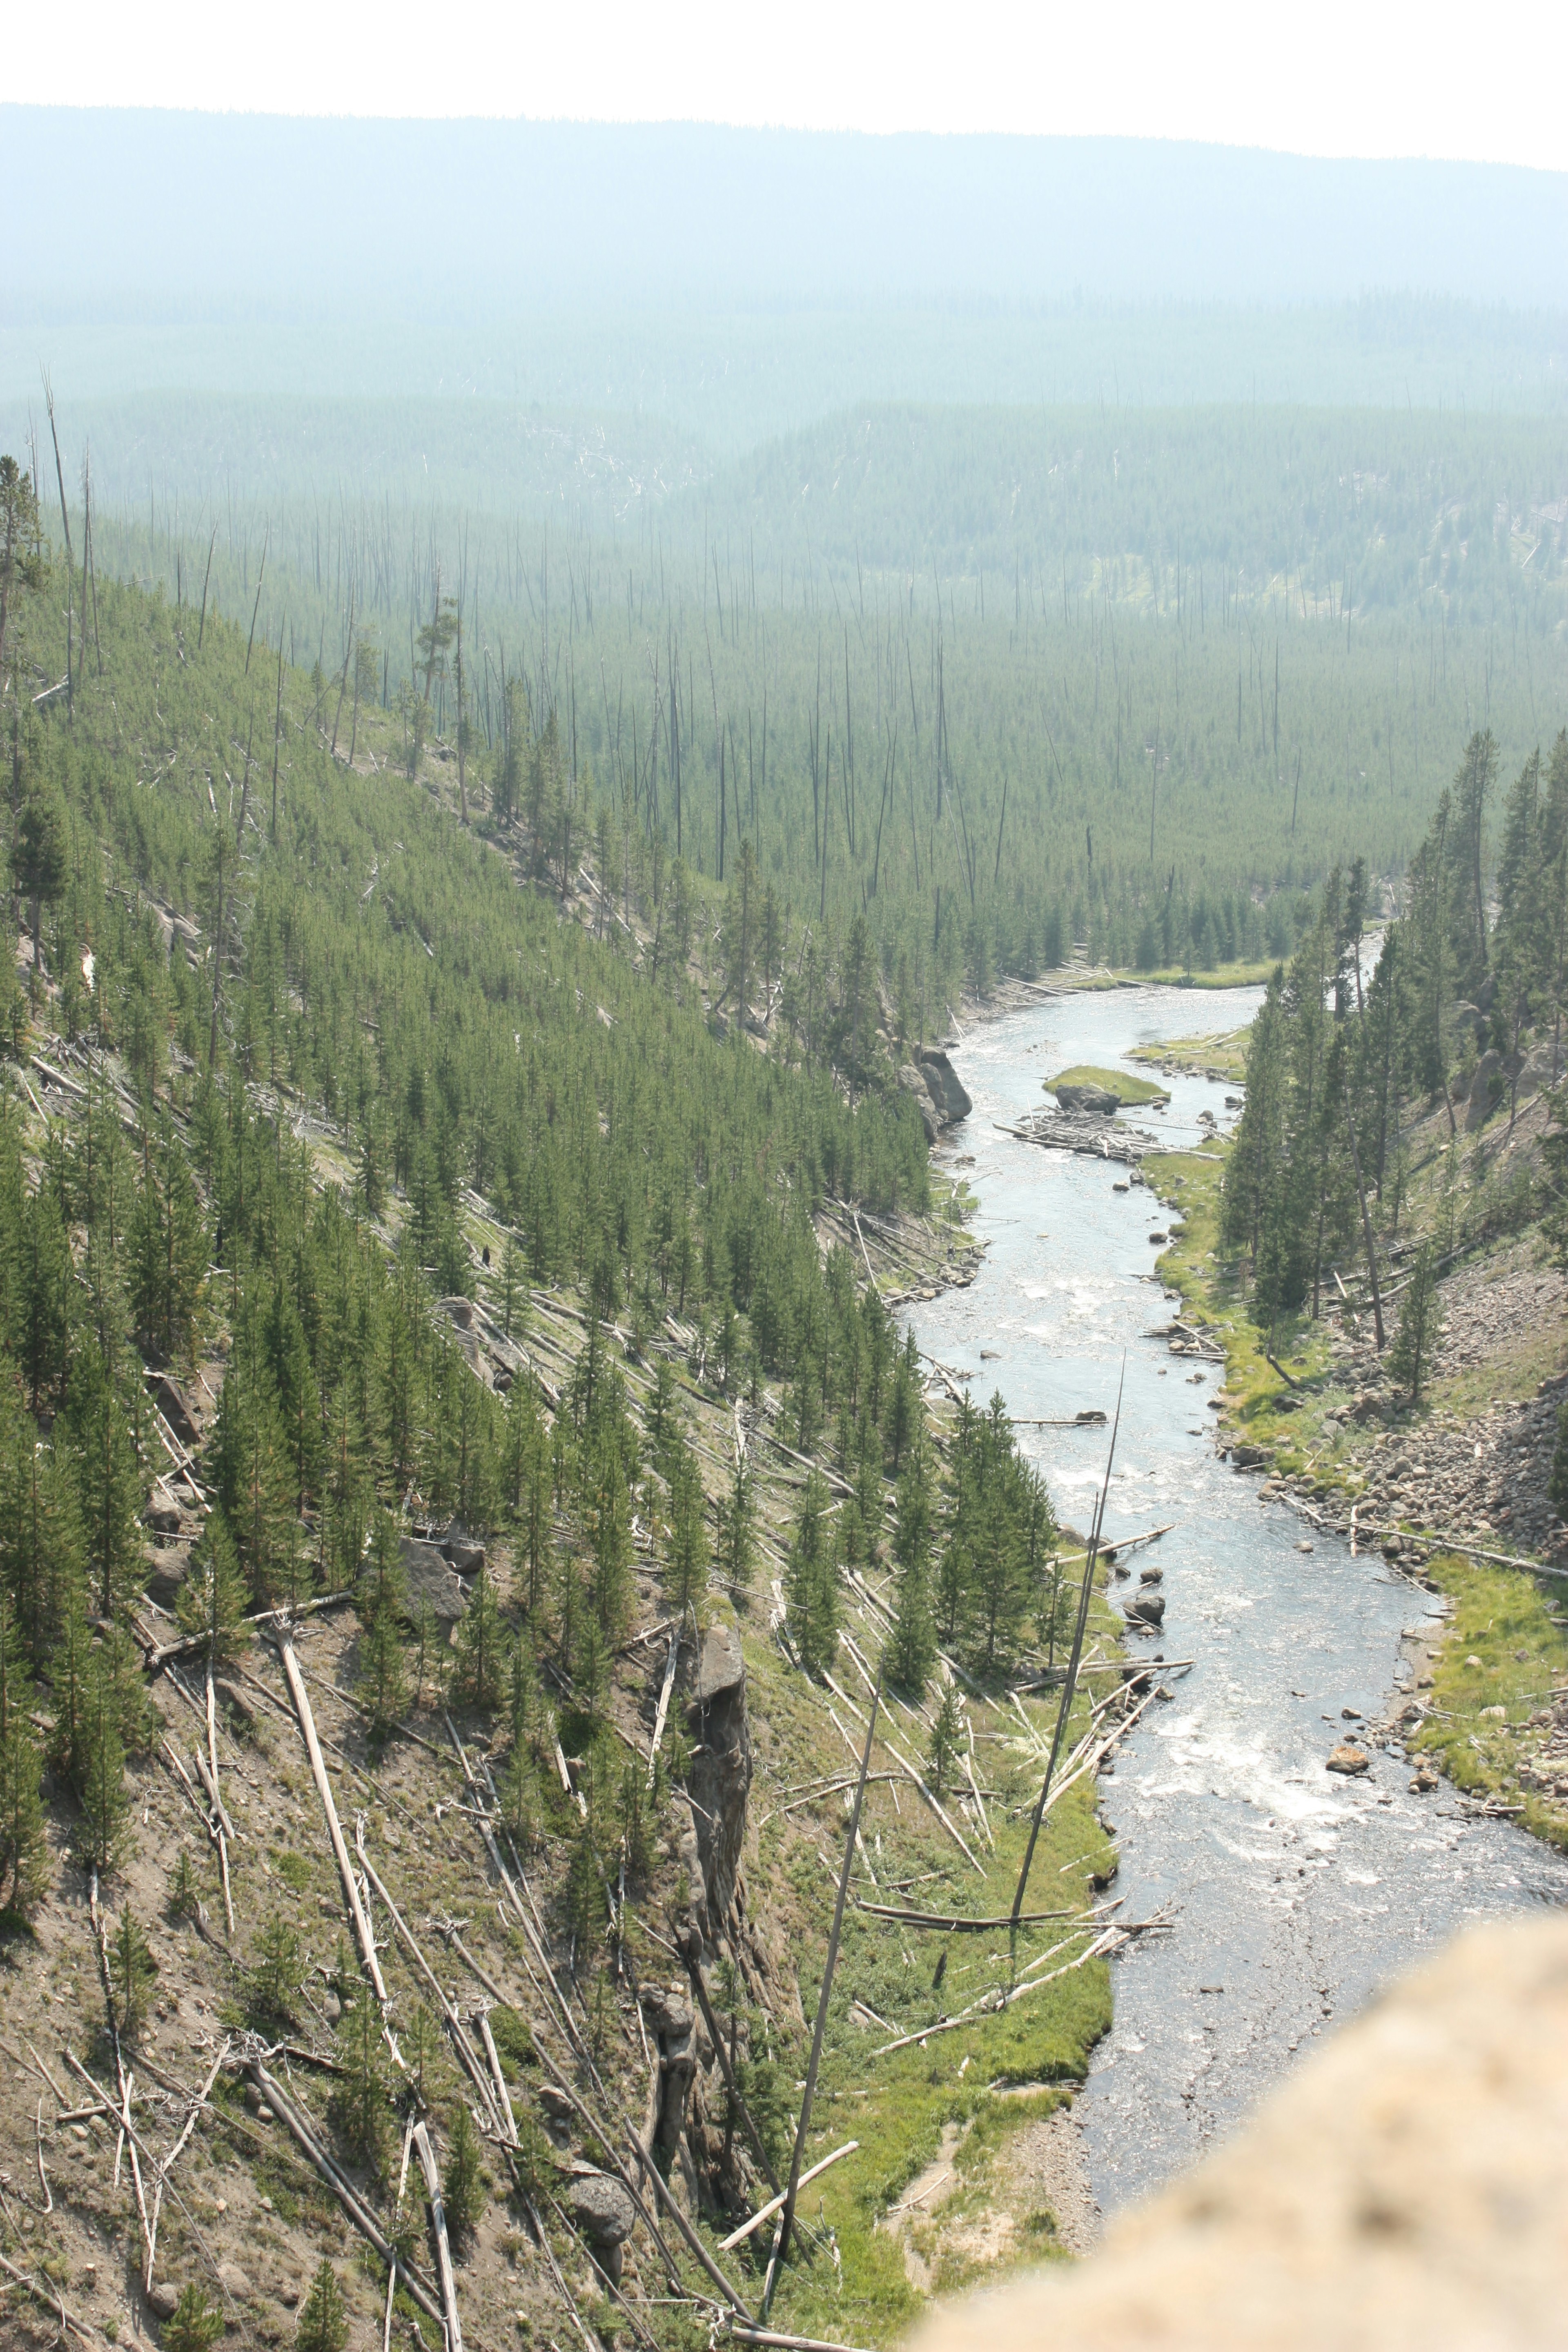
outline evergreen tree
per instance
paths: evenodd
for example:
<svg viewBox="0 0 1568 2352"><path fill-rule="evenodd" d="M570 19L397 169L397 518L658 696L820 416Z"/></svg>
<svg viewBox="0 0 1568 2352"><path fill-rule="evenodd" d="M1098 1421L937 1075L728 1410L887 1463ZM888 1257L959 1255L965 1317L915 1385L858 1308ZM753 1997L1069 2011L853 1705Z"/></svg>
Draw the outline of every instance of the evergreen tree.
<svg viewBox="0 0 1568 2352"><path fill-rule="evenodd" d="M124 1748L121 1734L121 1707L113 1682L101 1659L89 1654L81 1679L80 1710L70 1773L82 1811L81 1843L85 1860L100 1873L111 1871L132 1841L131 1809L124 1785Z"/></svg>
<svg viewBox="0 0 1568 2352"><path fill-rule="evenodd" d="M40 1794L42 1761L29 1721L34 1695L23 1659L21 1641L9 1596L0 1588L0 1906L25 1918L37 1907L48 1884L48 1859Z"/></svg>
<svg viewBox="0 0 1568 2352"><path fill-rule="evenodd" d="M47 775L40 774L23 800L16 815L12 856L13 876L17 892L31 907L32 957L35 971L40 968L40 932L43 908L55 903L64 894L68 876L68 821L63 797Z"/></svg>
<svg viewBox="0 0 1568 2352"><path fill-rule="evenodd" d="M349 2334L349 2314L330 2258L323 2257L312 2278L310 2291L301 2307L296 2339L297 2352L344 2352Z"/></svg>
<svg viewBox="0 0 1568 2352"><path fill-rule="evenodd" d="M504 1687L505 1648L504 1634L493 1583L487 1567L480 1570L469 1588L467 1608L457 1627L457 1664L453 1685L453 1696L462 1705L487 1715L500 1704Z"/></svg>
<svg viewBox="0 0 1568 2352"><path fill-rule="evenodd" d="M100 1614L107 1619L123 1608L138 1589L144 1571L142 1517L148 1484L140 1461L136 1430L115 1360L106 1355L98 1339L88 1336L79 1342L71 1361L63 1422L71 1442L85 1552L85 1572Z"/></svg>
<svg viewBox="0 0 1568 2352"><path fill-rule="evenodd" d="M753 1481L743 1454L736 1462L730 1496L720 1507L720 1571L730 1587L732 1598L742 1607L749 1601L755 1559L755 1508Z"/></svg>
<svg viewBox="0 0 1568 2352"><path fill-rule="evenodd" d="M134 2038L144 2017L156 1968L145 1937L127 1902L122 1907L118 1923L109 1941L109 1975L116 2030L123 2040Z"/></svg>
<svg viewBox="0 0 1568 2352"><path fill-rule="evenodd" d="M932 1724L928 1750L928 1759L934 1788L939 1796L944 1793L953 1767L964 1748L964 1723L955 1685L949 1679L943 1685L941 1702Z"/></svg>
<svg viewBox="0 0 1568 2352"><path fill-rule="evenodd" d="M256 2020L295 2023L298 2011L302 1963L299 1939L283 1915L275 1911L259 1928L247 1976L247 2005L248 2013Z"/></svg>
<svg viewBox="0 0 1568 2352"><path fill-rule="evenodd" d="M210 2304L204 2286L193 2280L184 2285L173 2315L164 2324L161 2334L164 2352L208 2352L225 2331L224 2313Z"/></svg>
<svg viewBox="0 0 1568 2352"><path fill-rule="evenodd" d="M1549 1484L1549 1498L1559 1518L1568 1520L1568 1401L1559 1410L1556 1435Z"/></svg>
<svg viewBox="0 0 1568 2352"><path fill-rule="evenodd" d="M1442 1338L1443 1318L1437 1289L1436 1256L1430 1241L1419 1248L1401 1305L1398 1329L1387 1360L1391 1378L1407 1388L1413 1402L1419 1402L1425 1381L1429 1377L1431 1360Z"/></svg>
<svg viewBox="0 0 1568 2352"><path fill-rule="evenodd" d="M23 1320L18 1351L33 1412L56 1398L64 1382L69 1343L74 1272L69 1247L54 1188L41 1186L27 1203L24 1213L20 1252Z"/></svg>
<svg viewBox="0 0 1568 2352"><path fill-rule="evenodd" d="M362 1985L339 2030L338 2054L343 2072L337 2079L328 2108L334 2125L353 2159L379 2178L384 2165L389 2111L380 2034L374 2002L368 1988Z"/></svg>
<svg viewBox="0 0 1568 2352"><path fill-rule="evenodd" d="M443 2203L449 2233L459 2252L472 2240L488 2202L482 2172L479 2142L466 2105L458 2105L442 2182Z"/></svg>
<svg viewBox="0 0 1568 2352"><path fill-rule="evenodd" d="M0 1577L13 1599L18 1632L34 1672L47 1674L58 1685L56 1658L68 1622L79 1627L85 1605L82 1548L77 1495L53 1445L40 1443L32 1419L0 1396Z"/></svg>
<svg viewBox="0 0 1568 2352"><path fill-rule="evenodd" d="M151 1126L143 1124L141 1185L132 1222L130 1297L138 1334L144 1347L166 1361L191 1358L208 1261L207 1237L184 1150L165 1115L154 1138Z"/></svg>
<svg viewBox="0 0 1568 2352"><path fill-rule="evenodd" d="M827 1486L820 1473L814 1471L808 1475L794 1532L785 1572L784 1591L788 1625L802 1667L815 1676L830 1664L837 1648L838 1597L831 1507Z"/></svg>
<svg viewBox="0 0 1568 2352"><path fill-rule="evenodd" d="M670 1494L669 1556L666 1589L672 1612L682 1619L689 1609L700 1611L706 1593L710 1555L705 1496L696 1458L689 1446L677 1434L667 1452Z"/></svg>
<svg viewBox="0 0 1568 2352"><path fill-rule="evenodd" d="M170 1885L168 1906L170 1915L176 1919L200 1923L204 1913L196 1874L191 1864L188 1849L182 1843Z"/></svg>
<svg viewBox="0 0 1568 2352"><path fill-rule="evenodd" d="M936 1648L930 1583L932 1512L929 1451L919 1442L909 1452L899 1486L893 1550L897 1571L894 1625L887 1651L887 1673L896 1687L914 1696L922 1693L935 1661Z"/></svg>
<svg viewBox="0 0 1568 2352"><path fill-rule="evenodd" d="M243 1624L247 1597L222 1507L215 1505L191 1553L189 1570L177 1599L176 1614L183 1633L202 1643L202 1654L216 1666L241 1656L248 1644L248 1629Z"/></svg>
<svg viewBox="0 0 1568 2352"><path fill-rule="evenodd" d="M399 1721L408 1702L404 1650L398 1618L393 1607L384 1602L375 1612L361 1638L356 1692L368 1716L373 1738L384 1739Z"/></svg>
<svg viewBox="0 0 1568 2352"><path fill-rule="evenodd" d="M215 1447L217 1494L247 1588L258 1607L299 1598L303 1588L294 1480L273 1389L253 1319L249 1328L237 1335L220 1398Z"/></svg>

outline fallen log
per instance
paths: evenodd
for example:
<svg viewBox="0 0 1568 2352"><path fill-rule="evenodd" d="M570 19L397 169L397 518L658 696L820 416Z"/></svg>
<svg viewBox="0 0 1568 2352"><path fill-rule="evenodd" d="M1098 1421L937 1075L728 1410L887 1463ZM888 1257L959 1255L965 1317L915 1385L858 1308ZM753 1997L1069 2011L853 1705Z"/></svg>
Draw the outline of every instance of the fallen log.
<svg viewBox="0 0 1568 2352"><path fill-rule="evenodd" d="M447 2352L462 2352L461 2326L438 2171L426 2123L422 2120L416 2125L413 2137L426 2181L437 2255L447 2340Z"/></svg>
<svg viewBox="0 0 1568 2352"><path fill-rule="evenodd" d="M765 2221L783 2207L789 2193L787 2189L778 2192L739 2227L721 2242L720 2252L730 2251L748 2237ZM817 2162L800 2174L795 2185L797 2191L859 2147L858 2140L851 2140Z"/></svg>
<svg viewBox="0 0 1568 2352"><path fill-rule="evenodd" d="M309 1700L288 1630L283 1627L275 1637L305 1741L312 1774L321 1803L363 1965L384 2013L387 2005L388 1996L376 1955L373 1931L365 1912L341 1827Z"/></svg>

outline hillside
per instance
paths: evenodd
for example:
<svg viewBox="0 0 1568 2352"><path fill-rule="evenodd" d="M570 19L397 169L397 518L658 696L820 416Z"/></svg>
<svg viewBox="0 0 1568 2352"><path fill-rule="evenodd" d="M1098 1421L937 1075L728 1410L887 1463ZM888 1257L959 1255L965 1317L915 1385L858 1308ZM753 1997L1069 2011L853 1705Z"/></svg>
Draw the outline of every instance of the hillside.
<svg viewBox="0 0 1568 2352"><path fill-rule="evenodd" d="M88 573L70 626L26 478L11 471L3 674L13 782L1 1164L0 1762L4 1769L4 2251L15 2339L260 2341L361 2342L578 2340L686 2347L763 2302L768 2232L720 2248L784 2166L807 2079L816 2094L805 2160L858 2143L803 2199L770 2312L783 2329L885 2344L934 2285L1071 2242L1076 2179L1058 2110L1107 2020L1114 1854L1095 1813L1097 1756L1152 1691L1123 1678L1104 1601L1089 1594L1094 1699L1076 1704L1018 1929L966 1937L1012 1902L1084 1570L1001 1410L944 1402L893 1320L899 1296L965 1273L961 1203L927 1162L945 1083L862 964L814 959L796 917L603 825L548 725L483 780L470 735L414 753L354 665L312 679L226 619ZM841 1855L855 1861L819 2074L806 2064ZM880 1716L853 1849L845 1832L875 1685Z"/></svg>

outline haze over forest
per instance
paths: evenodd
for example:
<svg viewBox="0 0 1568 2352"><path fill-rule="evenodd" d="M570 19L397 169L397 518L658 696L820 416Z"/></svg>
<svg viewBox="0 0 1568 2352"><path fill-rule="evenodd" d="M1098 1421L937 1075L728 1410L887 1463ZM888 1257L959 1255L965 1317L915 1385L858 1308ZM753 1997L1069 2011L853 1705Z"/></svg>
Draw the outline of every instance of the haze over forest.
<svg viewBox="0 0 1568 2352"><path fill-rule="evenodd" d="M1065 1523L1104 1412L1017 1404L916 1345L921 1306L983 1278L954 1024L1118 988L1252 989L1257 1022L1160 1068L1038 1073L1060 1105L990 1148L1128 1165L1101 1225L1059 1188L1009 1336L1038 1368L1075 1316L1168 1274L1196 1318L1131 1335L1195 1360L1161 1396L1173 1462L1275 1467L1327 1515L1354 1496L1406 1517L1416 1440L1441 1347L1440 1279L1568 1234L1558 1096L1568 981L1568 176L1469 163L1337 163L1176 142L816 134L666 125L308 120L0 106L0 836L13 929L0 990L0 1954L16 2032L75 2039L101 2074L69 2147L23 2073L0 2086L18 2171L79 2165L47 2279L185 2352L254 2304L263 2342L363 2343L529 2340L684 2352L756 2302L781 2345L891 2347L979 2258L905 2195L949 2155L1015 2262L1070 2250L1055 2211L992 2161L1082 2080L1111 2019L1109 1952L1172 1926L1099 1903L1119 1864L1095 1774L1159 1688L1116 1656L1166 1605ZM1446 1508L1568 1558L1568 1425L1535 1257L1506 1265L1507 1418L1472 1442L1462 1383ZM805 2149L818 2068L858 2137L773 2241L743 2222ZM146 2086L162 2023L215 2055L177 2142ZM1117 1112L1160 1118L1171 1079L1242 1087L1168 1155ZM1509 1666L1516 1697L1568 1668L1539 1602ZM1443 1699L1450 1775L1480 1773L1479 1682ZM121 2125L169 2143L133 2219L110 2144ZM5 2208L5 2263L54 2329L31 2230ZM177 2158L199 2173L213 2249L161 2189ZM1159 1261L1121 1246L1160 1185ZM443 1986L460 1960L487 1999L461 2015ZM363 1800L356 1872L333 1807Z"/></svg>

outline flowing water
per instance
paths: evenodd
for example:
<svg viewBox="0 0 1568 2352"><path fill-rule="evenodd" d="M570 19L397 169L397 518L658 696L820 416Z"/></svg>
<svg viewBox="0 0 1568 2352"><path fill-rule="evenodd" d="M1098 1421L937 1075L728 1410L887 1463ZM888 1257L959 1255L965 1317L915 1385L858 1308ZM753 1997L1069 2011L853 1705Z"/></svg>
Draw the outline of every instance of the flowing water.
<svg viewBox="0 0 1568 2352"><path fill-rule="evenodd" d="M1167 1222L1152 1191L1112 1192L1125 1169L1015 1140L993 1125L1042 1107L1042 1081L1070 1064L1116 1066L1137 1043L1224 1031L1251 1017L1258 992L1147 989L1064 994L973 1031L951 1055L975 1107L950 1140L979 1202L973 1230L989 1246L975 1283L912 1310L919 1345L970 1373L977 1402L999 1390L1016 1420L1113 1410L1125 1348L1125 1396L1105 1525L1109 1540L1174 1521L1157 1549L1131 1555L1133 1570L1159 1562L1168 1607L1160 1637L1134 1647L1197 1661L1125 1741L1100 1789L1122 1857L1116 1889L1131 1919L1168 1907L1175 1932L1142 1938L1114 1964L1115 2019L1079 2105L1095 2191L1106 2214L1170 2179L1234 2126L1313 2041L1468 1920L1568 1898L1568 1864L1506 1822L1463 1817L1451 1792L1411 1793L1408 1767L1380 1750L1362 1780L1328 1775L1323 1759L1345 1729L1342 1707L1376 1717L1410 1670L1401 1633L1428 1627L1438 1603L1340 1539L1324 1537L1216 1457L1205 1401L1221 1381L1146 1333L1170 1315L1147 1234ZM1109 1430L1019 1429L1020 1444L1045 1469L1060 1516L1086 1528L1105 1465ZM1227 1123L1221 1084L1175 1076L1169 1110L1122 1115L1174 1145L1201 1142L1200 1109Z"/></svg>

